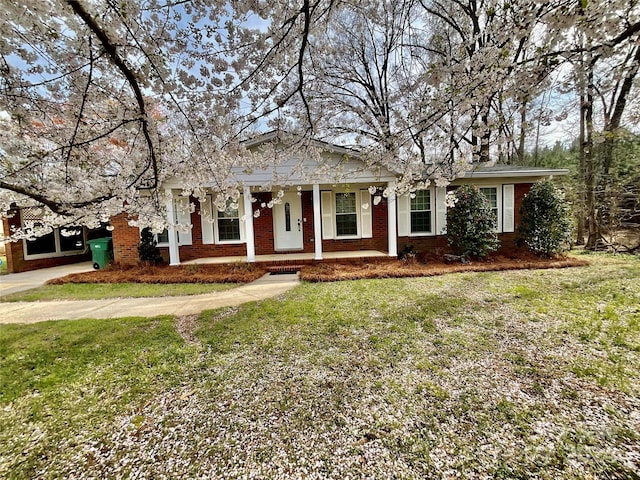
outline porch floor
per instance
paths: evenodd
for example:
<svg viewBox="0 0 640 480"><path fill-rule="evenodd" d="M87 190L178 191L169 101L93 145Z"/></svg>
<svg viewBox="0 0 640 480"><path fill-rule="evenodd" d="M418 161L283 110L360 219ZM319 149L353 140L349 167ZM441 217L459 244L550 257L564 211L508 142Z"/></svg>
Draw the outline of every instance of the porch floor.
<svg viewBox="0 0 640 480"><path fill-rule="evenodd" d="M314 263L315 253L290 253L263 255L256 255L255 263L287 263L291 262ZM359 251L323 252L323 261L336 261L342 259L358 259L379 258L388 257L387 253L374 250L363 250ZM228 256L224 257L214 257L202 258L181 262L183 264L207 264L247 262L247 256Z"/></svg>

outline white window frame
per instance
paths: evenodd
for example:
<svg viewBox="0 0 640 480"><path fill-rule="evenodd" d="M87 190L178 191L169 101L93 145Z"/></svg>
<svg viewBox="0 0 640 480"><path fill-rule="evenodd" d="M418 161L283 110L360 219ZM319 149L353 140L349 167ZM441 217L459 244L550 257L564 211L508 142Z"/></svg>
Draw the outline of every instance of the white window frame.
<svg viewBox="0 0 640 480"><path fill-rule="evenodd" d="M220 213L217 208L215 208L214 235L215 240L217 244L239 244L244 243L244 238L242 224L242 205L243 199L239 198L237 201L237 216L238 223L239 235L238 239L225 240L221 240L219 237L220 232L219 221L221 218L225 219L236 218L236 217L220 217L219 214ZM211 204L213 209L213 201ZM212 201L212 198L208 199Z"/></svg>
<svg viewBox="0 0 640 480"><path fill-rule="evenodd" d="M368 189L362 189L358 188L350 189L345 189L335 188L320 191L320 198L321 236L322 240L339 240L362 239L373 238L373 207L372 196ZM337 227L336 202L337 194L354 193L356 196L357 235L344 235L338 236L336 233ZM364 204L367 208L362 208Z"/></svg>
<svg viewBox="0 0 640 480"><path fill-rule="evenodd" d="M429 190L430 199L430 209L431 231L427 232L412 232L411 217L411 201L410 194L405 194L397 197L398 229L398 237L427 237L436 235L436 229L443 228L444 225L440 226L436 225L437 217L437 199L437 189L432 186L417 191Z"/></svg>
<svg viewBox="0 0 640 480"><path fill-rule="evenodd" d="M81 255L88 251L87 236L86 230L82 227L76 227L81 229L84 247L80 250L64 251L61 250L61 246L60 237L61 233L59 228L54 228L53 231L54 236L55 252L36 254L28 254L27 245L27 240L23 238L23 254L25 260L32 260L48 258L54 258Z"/></svg>
<svg viewBox="0 0 640 480"><path fill-rule="evenodd" d="M160 242L159 239L159 233L154 233L154 238L156 242L156 246L159 247L168 247L169 245L168 241L166 242ZM164 229L163 232L167 231L167 238L168 236L168 229ZM142 231L141 229L140 232Z"/></svg>
<svg viewBox="0 0 640 480"><path fill-rule="evenodd" d="M188 235L188 241L184 241L183 236L180 231L177 231L178 237L178 246L189 246L193 244L192 235ZM159 242L159 234L155 232L154 237L157 247L169 247L169 242ZM176 198L174 197L173 204L174 202L173 214L174 212L174 222L176 222L178 213L177 212ZM188 214L190 219L192 211ZM166 228L163 232L168 231ZM142 230L140 228L140 233Z"/></svg>
<svg viewBox="0 0 640 480"><path fill-rule="evenodd" d="M212 229L213 244L225 245L232 244L242 244L246 243L244 224L243 220L244 204L244 200L241 196L237 201L238 205L237 212L238 212L239 232L239 239L229 240L221 240L219 237L219 226L218 222L220 218L218 210L214 205L213 200L213 194L207 194L205 203L201 205L201 214L204 210L205 215L201 215L201 223L203 234L203 244L212 244L211 242L205 243L204 240L204 229L208 228Z"/></svg>
<svg viewBox="0 0 640 480"><path fill-rule="evenodd" d="M480 192L483 189L496 189L496 227L495 232L502 233L502 212L503 208L502 199L502 184L496 185L497 184L483 185L476 185Z"/></svg>
<svg viewBox="0 0 640 480"><path fill-rule="evenodd" d="M333 224L335 233L334 237L336 240L353 239L357 239L361 238L361 217L360 213L361 207L360 196L358 191L355 190L351 191L333 191ZM337 222L338 213L337 210L337 195L353 194L355 198L356 231L356 235L338 235ZM348 213L348 215L353 215L353 213Z"/></svg>
<svg viewBox="0 0 640 480"><path fill-rule="evenodd" d="M421 191L429 191L429 197L430 209L428 210L430 214L430 231L426 232L412 232L412 219L411 215L413 211L411 208L411 202L412 198L409 196L408 207L408 215L409 237L435 236L435 229L434 231L435 224L435 189L431 187L415 191L416 194ZM421 212L426 210L416 210Z"/></svg>

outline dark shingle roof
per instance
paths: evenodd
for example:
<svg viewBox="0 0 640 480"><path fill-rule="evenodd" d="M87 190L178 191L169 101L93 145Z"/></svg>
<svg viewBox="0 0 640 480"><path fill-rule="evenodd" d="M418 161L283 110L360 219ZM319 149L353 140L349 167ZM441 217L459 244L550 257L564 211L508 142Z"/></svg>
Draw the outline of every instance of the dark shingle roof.
<svg viewBox="0 0 640 480"><path fill-rule="evenodd" d="M555 176L568 175L569 169L556 169L541 167L534 167L515 165L508 165L500 164L489 166L486 164L476 163L460 178L479 178L502 177L532 177Z"/></svg>

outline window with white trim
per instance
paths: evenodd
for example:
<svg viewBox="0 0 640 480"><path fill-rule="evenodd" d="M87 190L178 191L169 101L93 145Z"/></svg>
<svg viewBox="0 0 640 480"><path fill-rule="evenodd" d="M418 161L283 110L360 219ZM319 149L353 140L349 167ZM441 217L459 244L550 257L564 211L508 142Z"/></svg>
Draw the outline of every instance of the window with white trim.
<svg viewBox="0 0 640 480"><path fill-rule="evenodd" d="M498 229L499 221L498 196L498 191L497 187L482 187L478 190L484 195L488 202L493 212L496 223L496 229Z"/></svg>
<svg viewBox="0 0 640 480"><path fill-rule="evenodd" d="M321 203L321 227L323 240L336 239L373 238L373 217L372 196L368 189L360 189L350 192L329 190L321 191L320 199Z"/></svg>
<svg viewBox="0 0 640 480"><path fill-rule="evenodd" d="M167 229L166 228L161 232L157 234L156 235L156 241L158 245L168 245L169 241L169 234Z"/></svg>
<svg viewBox="0 0 640 480"><path fill-rule="evenodd" d="M431 190L417 190L413 198L410 199L410 218L411 234L432 233L432 217L431 194Z"/></svg>
<svg viewBox="0 0 640 480"><path fill-rule="evenodd" d="M180 197L175 197L173 203L173 222L178 223L189 228L188 230L177 230L178 244L180 246L192 244L191 223L191 214L192 206L188 198ZM169 234L168 229L165 229L161 232L156 234L156 238L157 246L164 247L169 246Z"/></svg>
<svg viewBox="0 0 640 480"><path fill-rule="evenodd" d="M398 195L397 200L397 220L398 228L397 232L399 237L410 237L429 236L438 234L442 234L446 226L445 188L436 187L429 187L407 194Z"/></svg>
<svg viewBox="0 0 640 480"><path fill-rule="evenodd" d="M217 228L218 240L221 242L237 242L241 240L240 229L240 218L238 204L229 200L227 203L227 208L223 211L217 211Z"/></svg>
<svg viewBox="0 0 640 480"><path fill-rule="evenodd" d="M45 258L80 254L84 252L86 248L84 227L62 227L60 228L55 228L50 232L32 239L27 239L23 240L23 244L25 259L30 259ZM21 219L23 228L32 224L34 231L42 227L42 209L38 207L26 207L21 210Z"/></svg>
<svg viewBox="0 0 640 480"><path fill-rule="evenodd" d="M243 227L241 220L244 209L244 204L242 196L236 202L230 199L227 201L225 210L219 211L214 203L214 195L208 194L205 201L200 204L202 232L202 240L204 244L242 243L245 241Z"/></svg>
<svg viewBox="0 0 640 480"><path fill-rule="evenodd" d="M336 208L335 212L336 220L336 236L341 237L349 236L354 237L358 235L358 222L356 192L348 192L344 193L335 193L335 202Z"/></svg>

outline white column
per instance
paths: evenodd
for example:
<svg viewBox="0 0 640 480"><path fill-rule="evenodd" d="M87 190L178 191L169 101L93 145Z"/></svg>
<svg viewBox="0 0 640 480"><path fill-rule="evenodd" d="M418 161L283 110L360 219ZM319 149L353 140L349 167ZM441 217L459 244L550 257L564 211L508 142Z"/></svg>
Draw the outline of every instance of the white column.
<svg viewBox="0 0 640 480"><path fill-rule="evenodd" d="M169 251L170 265L180 265L178 241L178 234L175 225L176 214L173 199L173 194L171 189L166 189L165 192L167 196L167 206L166 204L168 223L168 231Z"/></svg>
<svg viewBox="0 0 640 480"><path fill-rule="evenodd" d="M313 204L314 224L314 228L315 260L323 260L322 249L322 238L321 225L322 221L321 214L321 203L320 188L318 184L313 184Z"/></svg>
<svg viewBox="0 0 640 480"><path fill-rule="evenodd" d="M390 192L387 197L388 219L388 248L389 250L388 255L391 257L397 257L397 205L395 192ZM393 185L389 184L389 188Z"/></svg>
<svg viewBox="0 0 640 480"><path fill-rule="evenodd" d="M245 232L247 255L247 262L255 262L255 242L254 235L253 210L251 200L250 186L245 186L243 193L244 198Z"/></svg>

